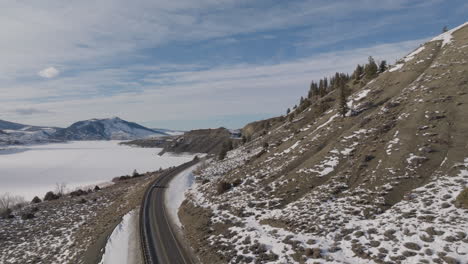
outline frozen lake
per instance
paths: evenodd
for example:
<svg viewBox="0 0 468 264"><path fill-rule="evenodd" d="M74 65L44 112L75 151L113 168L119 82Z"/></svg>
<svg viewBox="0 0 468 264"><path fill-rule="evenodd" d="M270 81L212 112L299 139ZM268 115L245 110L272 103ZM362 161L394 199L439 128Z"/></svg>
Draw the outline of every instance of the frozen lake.
<svg viewBox="0 0 468 264"><path fill-rule="evenodd" d="M191 160L194 156L190 155L177 156L168 154L158 156L160 149L148 148L140 148L118 145L119 141L79 141L75 142L29 146L17 146L6 149L0 151L0 194L8 192L12 194L25 196L26 200L30 200L36 195L42 198L47 191L54 190L56 183L66 183L68 189L72 190L80 186L87 186L110 181L113 177L131 174L135 168L140 173L178 165Z"/></svg>

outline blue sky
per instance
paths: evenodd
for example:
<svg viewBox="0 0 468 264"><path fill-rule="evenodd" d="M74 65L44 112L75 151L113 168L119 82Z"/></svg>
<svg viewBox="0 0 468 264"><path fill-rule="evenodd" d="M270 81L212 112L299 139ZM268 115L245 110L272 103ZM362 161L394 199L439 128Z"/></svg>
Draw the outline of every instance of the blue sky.
<svg viewBox="0 0 468 264"><path fill-rule="evenodd" d="M443 26L454 27L465 22L468 9L467 1L412 0L299 1L195 0L153 0L129 1L125 0L37 1L1 1L0 13L0 59L0 119L37 125L66 126L78 120L116 116L148 126L181 129L224 126L234 128L243 126L247 122L282 114L305 94L311 80L330 75L337 71L351 72L356 64L365 62L370 55L393 62L433 36L440 34Z"/></svg>

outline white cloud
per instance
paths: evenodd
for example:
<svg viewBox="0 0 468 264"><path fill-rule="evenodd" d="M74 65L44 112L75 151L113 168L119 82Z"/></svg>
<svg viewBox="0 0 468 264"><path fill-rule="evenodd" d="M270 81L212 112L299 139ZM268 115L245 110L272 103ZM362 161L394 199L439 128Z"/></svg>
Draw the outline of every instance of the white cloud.
<svg viewBox="0 0 468 264"><path fill-rule="evenodd" d="M115 68L84 72L76 76L68 76L43 83L33 83L10 89L0 99L0 113L4 119L39 125L65 126L75 121L92 118L119 116L125 119L140 122L153 121L156 126L158 121L168 120L207 119L233 115L265 114L274 115L282 114L286 108L297 103L298 98L306 93L311 80L333 75L336 71L351 72L358 63L365 63L370 54L377 59L386 59L393 61L409 53L424 40L414 40L363 48L318 54L299 60L294 60L270 65L244 64L210 68L201 70L199 65L170 65L166 67L155 67L154 70L171 69L168 73L149 73L133 80L134 71L152 68L142 65L132 65L123 69ZM6 110L16 109L18 104L27 105L31 108L46 110L39 115L28 116ZM99 92L102 86L117 88L121 87L132 88L110 94ZM41 104L30 99L41 99ZM55 98L49 95L60 96Z"/></svg>
<svg viewBox="0 0 468 264"><path fill-rule="evenodd" d="M38 72L38 75L44 78L53 78L59 75L60 72L54 67L48 67Z"/></svg>
<svg viewBox="0 0 468 264"><path fill-rule="evenodd" d="M381 0L377 6L370 0L340 1L312 0L290 1L286 4L278 4L282 1L221 0L141 0L136 3L126 0L89 0L75 1L49 0L39 1L26 0L22 1L3 1L0 11L0 89L0 118L27 123L64 126L73 121L87 118L118 115L136 121L207 117L219 115L261 113L276 114L295 102L299 96L305 94L310 80L331 74L335 71L351 71L355 64L364 62L368 55L393 60L416 47L412 41L322 54L304 53L302 60L264 61L260 64L235 64L226 59L226 65L211 67L204 61L189 61L192 65L160 65L157 58L159 47L174 43L183 44L216 39L233 45L254 31L267 38L287 40L275 31L292 32L296 27L311 28L307 35L312 39L304 39L304 45L322 46L365 35L371 30L379 33L389 20L393 31L403 24L412 25L409 21L417 21L421 14L432 16L431 12L417 9L395 17L393 11L406 10L409 6L430 4L438 0ZM40 71L39 75L48 81L31 81L37 73L38 65L56 65ZM363 16L378 13L373 11L391 11L385 20ZM142 52L151 48L152 64L138 64L148 55ZM366 18L357 27L354 21L357 15ZM28 108L45 110L30 116ZM27 111L13 111L22 105ZM67 72L58 78L60 71ZM293 50L292 45L283 48ZM342 23L353 26L341 27Z"/></svg>
<svg viewBox="0 0 468 264"><path fill-rule="evenodd" d="M309 26L313 28L330 30L330 17L350 18L356 12L369 12L381 10L398 10L409 6L414 1L404 0L381 0L377 6L366 0L353 1L339 0L333 2L312 0L292 1L286 5L274 4L264 4L246 0L177 0L140 0L137 4L127 0L106 0L98 1L88 0L63 2L59 0L45 0L40 3L36 1L10 1L3 3L0 12L0 29L2 33L0 37L0 58L9 63L0 63L0 80L7 77L14 78L29 76L34 73L37 65L70 65L74 67L81 65L103 65L114 59L137 56L139 51L146 48L153 48L166 43L176 41L193 41L217 38L229 40L235 35L263 31L283 29L296 26ZM368 25L364 24L359 29L365 31ZM334 32L338 37L346 32ZM366 23L370 26L375 23Z"/></svg>

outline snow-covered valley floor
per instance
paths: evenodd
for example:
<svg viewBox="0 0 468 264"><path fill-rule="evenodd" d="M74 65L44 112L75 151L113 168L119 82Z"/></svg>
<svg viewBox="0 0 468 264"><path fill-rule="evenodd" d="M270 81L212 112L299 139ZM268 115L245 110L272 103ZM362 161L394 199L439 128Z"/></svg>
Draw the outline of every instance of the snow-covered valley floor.
<svg viewBox="0 0 468 264"><path fill-rule="evenodd" d="M0 194L8 192L15 195L20 195L29 200L36 195L42 198L45 193L54 189L57 183L65 183L69 191L78 187L87 186L110 181L114 177L131 174L135 168L140 173L148 172L181 164L192 159L192 155L180 156L175 156L167 154L162 156L156 155L161 149L136 148L118 144L121 141L78 141L76 142L27 146L16 146L0 150Z"/></svg>

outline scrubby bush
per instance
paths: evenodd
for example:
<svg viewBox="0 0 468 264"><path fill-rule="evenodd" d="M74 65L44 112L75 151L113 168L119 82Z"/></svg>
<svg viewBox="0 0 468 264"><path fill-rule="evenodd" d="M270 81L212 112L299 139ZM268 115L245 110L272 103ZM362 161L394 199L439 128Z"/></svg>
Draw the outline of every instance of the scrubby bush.
<svg viewBox="0 0 468 264"><path fill-rule="evenodd" d="M237 179L232 182L232 186L235 187L239 186L242 182L242 180L238 178L239 179Z"/></svg>
<svg viewBox="0 0 468 264"><path fill-rule="evenodd" d="M42 201L39 197L35 196L32 200L31 203L35 204L36 203L41 203Z"/></svg>
<svg viewBox="0 0 468 264"><path fill-rule="evenodd" d="M64 195L65 194L67 189L66 187L66 183L56 183L55 193L59 196L59 197Z"/></svg>
<svg viewBox="0 0 468 264"><path fill-rule="evenodd" d="M468 209L468 187L465 187L463 191L462 190L458 196L457 195L456 202L456 206L462 208Z"/></svg>
<svg viewBox="0 0 468 264"><path fill-rule="evenodd" d="M33 213L29 212L25 213L24 212L21 216L21 219L26 220L33 219L35 216Z"/></svg>
<svg viewBox="0 0 468 264"><path fill-rule="evenodd" d="M101 188L100 187L96 185L94 188L95 193L96 192L101 190Z"/></svg>
<svg viewBox="0 0 468 264"><path fill-rule="evenodd" d="M88 192L81 190L83 189L78 189L78 190L71 192L70 191L70 196L75 197L81 196L82 195L86 195L87 193Z"/></svg>
<svg viewBox="0 0 468 264"><path fill-rule="evenodd" d="M9 208L5 209L0 209L0 218L3 219L13 218L12 212L13 211Z"/></svg>
<svg viewBox="0 0 468 264"><path fill-rule="evenodd" d="M228 151L232 150L233 149L233 145L232 140L228 140L224 142L218 155L218 159L221 160L223 160L226 156Z"/></svg>
<svg viewBox="0 0 468 264"><path fill-rule="evenodd" d="M217 185L217 190L218 194L221 194L227 191L231 188L231 184L225 181L220 181Z"/></svg>
<svg viewBox="0 0 468 264"><path fill-rule="evenodd" d="M22 196L12 195L9 193L5 193L0 195L0 213L4 213L13 208L20 208L25 202L24 198Z"/></svg>
<svg viewBox="0 0 468 264"><path fill-rule="evenodd" d="M60 198L60 196L51 191L50 191L48 192L47 192L44 198L44 201L47 201L56 200Z"/></svg>

